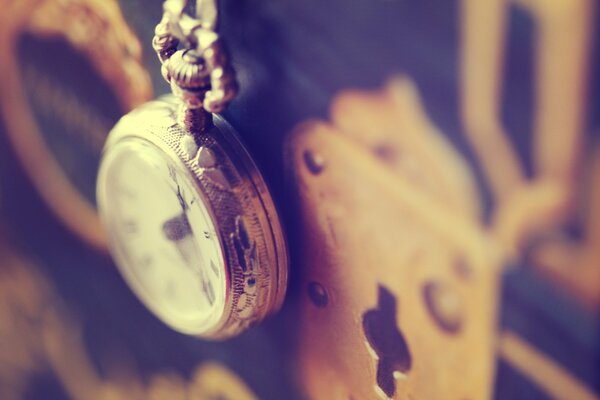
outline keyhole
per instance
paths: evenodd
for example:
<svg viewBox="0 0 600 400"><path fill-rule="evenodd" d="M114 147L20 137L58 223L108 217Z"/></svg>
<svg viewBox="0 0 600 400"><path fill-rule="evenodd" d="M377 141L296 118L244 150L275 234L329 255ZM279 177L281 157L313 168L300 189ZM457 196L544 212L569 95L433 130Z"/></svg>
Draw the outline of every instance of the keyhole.
<svg viewBox="0 0 600 400"><path fill-rule="evenodd" d="M406 375L412 367L412 358L406 341L402 332L398 329L396 319L397 304L395 296L383 286L378 285L378 301L377 308L366 311L363 315L363 329L369 345L377 357L377 386L389 399L396 393L396 378Z"/></svg>

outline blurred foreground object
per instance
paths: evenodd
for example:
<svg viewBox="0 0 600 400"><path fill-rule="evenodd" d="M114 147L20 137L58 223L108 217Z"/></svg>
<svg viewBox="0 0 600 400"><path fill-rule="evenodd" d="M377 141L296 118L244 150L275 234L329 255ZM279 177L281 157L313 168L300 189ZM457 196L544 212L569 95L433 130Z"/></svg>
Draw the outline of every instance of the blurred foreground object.
<svg viewBox="0 0 600 400"><path fill-rule="evenodd" d="M4 1L0 2L0 75L5 77L0 94L0 112L15 151L19 157L25 170L46 202L63 222L88 242L101 249L105 249L106 241L95 211L95 174L100 152L107 132L121 115L150 97L151 91L149 77L141 63L141 50L139 42L125 21L115 0L70 0L64 1L44 0Z"/></svg>

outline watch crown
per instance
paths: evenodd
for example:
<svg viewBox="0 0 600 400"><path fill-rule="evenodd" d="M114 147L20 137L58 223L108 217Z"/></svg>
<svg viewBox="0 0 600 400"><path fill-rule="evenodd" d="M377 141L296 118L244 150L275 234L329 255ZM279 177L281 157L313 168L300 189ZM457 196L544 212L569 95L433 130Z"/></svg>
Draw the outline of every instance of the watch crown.
<svg viewBox="0 0 600 400"><path fill-rule="evenodd" d="M175 85L180 89L188 91L198 92L203 96L204 92L210 88L210 75L203 58L197 55L191 50L177 50L168 60L166 64L171 83Z"/></svg>
<svg viewBox="0 0 600 400"><path fill-rule="evenodd" d="M206 65L204 58L198 55L195 50L185 49L177 51L168 59L163 64L163 73L170 83L173 94L183 101L179 110L178 121L188 132L194 134L203 132L212 125L210 114L204 109L204 102L207 92L211 89L210 72Z"/></svg>

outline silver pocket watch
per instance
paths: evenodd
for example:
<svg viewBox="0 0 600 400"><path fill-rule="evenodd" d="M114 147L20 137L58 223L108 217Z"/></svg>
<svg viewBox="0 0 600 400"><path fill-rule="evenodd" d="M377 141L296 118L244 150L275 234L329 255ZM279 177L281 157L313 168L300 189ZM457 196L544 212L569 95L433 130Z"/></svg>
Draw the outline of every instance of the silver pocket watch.
<svg viewBox="0 0 600 400"><path fill-rule="evenodd" d="M288 258L284 234L275 206L264 180L233 128L218 114L236 94L237 87L224 44L216 32L216 6L213 0L197 1L195 18L186 14L187 0L167 0L164 4L164 15L156 29L153 45L162 63L162 74L171 86L173 94L145 104L123 117L109 134L101 162L97 184L97 196L100 215L108 233L111 252L126 281L145 305L163 321L177 331L212 339L226 338L238 334L280 308L284 298L287 284Z"/></svg>

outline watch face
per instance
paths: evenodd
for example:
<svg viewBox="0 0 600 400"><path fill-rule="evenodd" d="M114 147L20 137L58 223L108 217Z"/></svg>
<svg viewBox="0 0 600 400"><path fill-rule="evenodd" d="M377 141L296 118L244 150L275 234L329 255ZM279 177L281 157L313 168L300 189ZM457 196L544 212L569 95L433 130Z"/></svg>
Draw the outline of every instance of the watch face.
<svg viewBox="0 0 600 400"><path fill-rule="evenodd" d="M123 274L136 293L150 309L175 329L184 333L201 334L218 323L225 309L228 279L221 244L210 210L190 173L178 159L145 140L130 138L118 142L110 148L101 164L98 183L98 198L101 215L107 225L110 245Z"/></svg>

